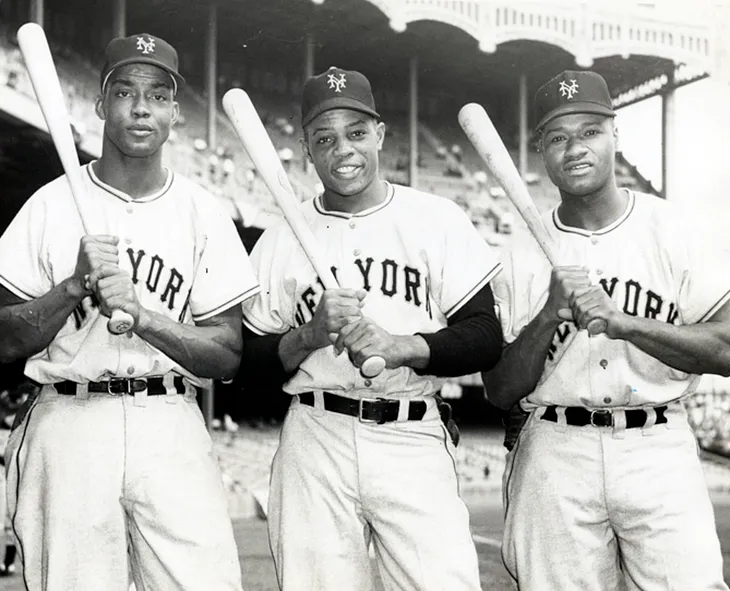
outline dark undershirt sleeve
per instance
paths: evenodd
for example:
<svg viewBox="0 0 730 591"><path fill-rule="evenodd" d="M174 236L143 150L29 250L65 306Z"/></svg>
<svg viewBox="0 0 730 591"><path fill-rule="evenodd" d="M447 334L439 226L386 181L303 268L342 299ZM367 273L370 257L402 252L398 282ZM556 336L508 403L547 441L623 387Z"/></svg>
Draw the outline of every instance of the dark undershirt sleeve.
<svg viewBox="0 0 730 591"><path fill-rule="evenodd" d="M503 341L502 328L495 312L495 303L491 288L488 283L447 320L447 327L433 333L417 333L425 339L430 349L430 360L427 367L415 371L420 375L433 375L441 377L453 377L471 374L492 369L500 359Z"/></svg>

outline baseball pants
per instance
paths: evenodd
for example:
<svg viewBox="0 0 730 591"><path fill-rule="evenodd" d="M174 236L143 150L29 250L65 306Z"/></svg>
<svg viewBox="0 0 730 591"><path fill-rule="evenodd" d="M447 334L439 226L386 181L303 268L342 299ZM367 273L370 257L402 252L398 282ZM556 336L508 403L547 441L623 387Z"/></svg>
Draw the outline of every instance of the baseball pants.
<svg viewBox="0 0 730 591"><path fill-rule="evenodd" d="M477 558L469 527L469 512L459 496L453 445L432 398L427 399L428 409L422 421L406 421L383 424L361 423L358 418L324 411L321 394L315 393L315 407L304 405L294 398L283 425L280 444L274 459L269 499L269 534L280 586L285 591L368 591L374 589L368 547L372 540L379 573L386 591L474 591L480 589Z"/></svg>
<svg viewBox="0 0 730 591"><path fill-rule="evenodd" d="M533 411L508 458L504 479L505 525L503 559L508 570L523 591L614 591L618 589L691 591L728 590L723 580L722 557L711 504L698 455L697 445L680 404L673 404L667 413L668 423L643 428L579 427L542 420L543 407Z"/></svg>
<svg viewBox="0 0 730 591"><path fill-rule="evenodd" d="M30 591L128 591L130 571L137 591L192 590L196 591L241 590L240 567L220 474L202 416L192 395L133 396L90 393L87 399L57 394L54 388L46 385L21 424L11 435L6 453L10 510L24 569L25 584Z"/></svg>

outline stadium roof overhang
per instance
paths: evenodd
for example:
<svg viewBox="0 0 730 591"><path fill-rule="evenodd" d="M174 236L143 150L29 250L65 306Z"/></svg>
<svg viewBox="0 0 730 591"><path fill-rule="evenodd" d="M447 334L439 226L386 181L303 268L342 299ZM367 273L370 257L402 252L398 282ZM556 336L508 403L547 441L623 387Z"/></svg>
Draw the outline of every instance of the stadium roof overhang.
<svg viewBox="0 0 730 591"><path fill-rule="evenodd" d="M617 1L609 3L580 0L547 0L542 2L515 0L271 0L253 3L237 0L218 0L219 56L240 61L245 68L259 61L276 64L301 72L308 33L315 46L315 69L319 71L331 65L363 70L378 84L393 88L407 88L409 59L418 56L420 85L432 92L458 94L460 99L515 104L519 77L526 75L530 96L542 81L566 68L590 67L604 75L616 97L673 72L677 64L687 64L686 75L689 80L716 71L722 51L718 43L727 21L728 10L713 13L713 0L697 0L682 13L645 5L661 4ZM177 42L190 46L190 34L203 38L211 0L190 3L185 0L155 0L145 3L129 2L129 31L147 29L139 23L158 23Z"/></svg>

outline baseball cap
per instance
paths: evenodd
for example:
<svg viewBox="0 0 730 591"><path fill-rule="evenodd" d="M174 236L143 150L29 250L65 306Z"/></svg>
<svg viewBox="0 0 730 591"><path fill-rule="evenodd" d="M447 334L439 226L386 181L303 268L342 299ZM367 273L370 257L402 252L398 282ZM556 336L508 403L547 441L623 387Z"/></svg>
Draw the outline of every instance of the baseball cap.
<svg viewBox="0 0 730 591"><path fill-rule="evenodd" d="M103 93L106 84L112 72L122 66L135 63L151 64L161 68L169 73L173 80L173 88L175 93L185 85L185 81L178 71L178 56L176 51L169 43L158 37L145 33L116 38L107 45L105 52L105 63L101 72L101 88Z"/></svg>
<svg viewBox="0 0 730 591"><path fill-rule="evenodd" d="M566 70L550 80L538 89L534 101L534 113L537 123L536 130L540 130L549 122L563 115L577 113L592 113L612 117L616 116L606 81L603 77L593 71L580 71Z"/></svg>
<svg viewBox="0 0 730 591"><path fill-rule="evenodd" d="M349 109L365 113L376 118L380 117L375 108L375 103L370 83L361 72L345 70L333 66L323 73L309 78L305 83L303 88L301 109L302 119L302 127L304 127L321 114L327 111L340 108Z"/></svg>

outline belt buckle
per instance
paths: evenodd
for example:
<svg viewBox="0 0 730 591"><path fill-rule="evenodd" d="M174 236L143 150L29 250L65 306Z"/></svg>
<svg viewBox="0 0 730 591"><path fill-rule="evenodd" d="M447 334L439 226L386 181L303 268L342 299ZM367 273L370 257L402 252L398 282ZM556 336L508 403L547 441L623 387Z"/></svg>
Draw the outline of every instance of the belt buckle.
<svg viewBox="0 0 730 591"><path fill-rule="evenodd" d="M122 395L129 392L129 387L126 379L122 378L115 378L107 381L107 393L113 396Z"/></svg>
<svg viewBox="0 0 730 591"><path fill-rule="evenodd" d="M116 396L126 394L134 394L137 392L144 391L147 387L146 381L142 379L112 378L107 383L107 393L113 396Z"/></svg>
<svg viewBox="0 0 730 591"><path fill-rule="evenodd" d="M380 423L382 417L378 418L365 418L363 415L363 403L366 402L375 404L379 402L386 400L382 398L360 398L358 404L358 418L361 423Z"/></svg>
<svg viewBox="0 0 730 591"><path fill-rule="evenodd" d="M590 416L590 424L595 427L609 427L613 426L613 415L611 411L606 409L596 409L591 411ZM597 416L602 417L601 423L597 424L593 418ZM605 417L609 417L607 421L605 421Z"/></svg>

